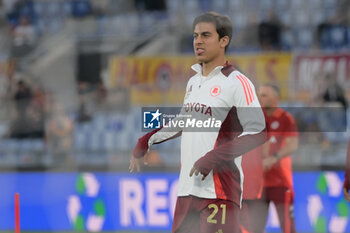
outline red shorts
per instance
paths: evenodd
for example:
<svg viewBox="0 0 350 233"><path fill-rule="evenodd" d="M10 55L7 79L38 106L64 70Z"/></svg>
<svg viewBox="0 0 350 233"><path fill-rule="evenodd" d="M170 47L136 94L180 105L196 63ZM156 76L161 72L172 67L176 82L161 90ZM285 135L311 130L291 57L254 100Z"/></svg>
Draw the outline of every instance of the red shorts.
<svg viewBox="0 0 350 233"><path fill-rule="evenodd" d="M264 214L262 214L266 211L266 207L267 205L265 201L266 200L257 199L253 199L255 200L243 200L242 203L242 207L240 212L240 216L241 232L244 233L264 233L265 231L265 223L266 219L261 219Z"/></svg>
<svg viewBox="0 0 350 233"><path fill-rule="evenodd" d="M295 228L294 215L293 202L294 204L294 196L293 191L285 187L265 187L263 194L261 199L253 200L243 200L243 206L242 210L240 214L242 232L248 232L261 233L265 232L265 227L268 214L269 203L272 202L275 204L282 232L287 233L292 233L296 232Z"/></svg>
<svg viewBox="0 0 350 233"><path fill-rule="evenodd" d="M175 210L172 231L174 233L236 233L240 232L239 223L239 206L231 201L216 199L206 199L193 196L187 196L185 197L178 197Z"/></svg>

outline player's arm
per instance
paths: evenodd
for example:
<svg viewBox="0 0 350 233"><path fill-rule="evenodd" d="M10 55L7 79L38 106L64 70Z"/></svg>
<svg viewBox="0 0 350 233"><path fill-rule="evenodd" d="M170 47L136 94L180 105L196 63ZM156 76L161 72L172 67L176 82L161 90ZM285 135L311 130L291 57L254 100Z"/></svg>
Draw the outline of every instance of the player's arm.
<svg viewBox="0 0 350 233"><path fill-rule="evenodd" d="M147 165L147 152L149 152L150 148L153 144L158 144L177 137L181 136L182 132L182 128L178 126L174 127L166 127L154 130L146 134L143 137L139 138L139 139L133 151L130 162L129 171L132 172L135 170L140 172L140 160L144 158L144 164ZM181 117L184 110L182 108L180 113L179 116L172 120L172 121L176 121L181 120L182 117ZM188 90L188 88L189 84L187 84L186 90Z"/></svg>
<svg viewBox="0 0 350 233"><path fill-rule="evenodd" d="M278 151L274 157L279 160L295 152L298 148L299 141L297 136L290 136L286 138L285 139L285 145L282 149Z"/></svg>
<svg viewBox="0 0 350 233"><path fill-rule="evenodd" d="M251 96L248 96L247 92L244 92L244 86L239 86L235 92L233 97L235 101L234 106L237 106L237 115L243 130L240 136L233 139L215 148L196 161L189 175L202 173L204 179L209 173L212 170L219 165L231 161L235 158L244 154L265 142L267 137L265 119L263 112L255 92L254 86L250 83L251 87Z"/></svg>
<svg viewBox="0 0 350 233"><path fill-rule="evenodd" d="M197 176L199 173L203 174L203 179L208 175L210 171L220 164L232 161L235 158L244 154L262 144L266 141L266 130L264 129L259 132L243 135L240 137L238 137L233 140L223 144L210 151L198 160L197 160L192 169L190 173L190 177L194 172Z"/></svg>
<svg viewBox="0 0 350 233"><path fill-rule="evenodd" d="M129 171L132 172L135 170L140 172L140 160L143 159L143 162L146 166L148 163L147 158L147 154L153 144L157 144L176 138L180 136L182 132L180 128L178 128L171 130L170 131L168 127L165 131L165 128L161 128L152 131L144 135L143 137L139 138L137 143L133 151L130 162Z"/></svg>
<svg viewBox="0 0 350 233"><path fill-rule="evenodd" d="M349 203L350 201L350 197L349 193L350 187L350 140L349 142L347 152L346 163L345 178L343 186L344 192L344 197Z"/></svg>
<svg viewBox="0 0 350 233"><path fill-rule="evenodd" d="M262 157L263 159L268 157L269 155L270 147L269 134L270 130L268 122L266 121L267 117L266 113L263 108L263 113L264 113L266 129L267 135L267 139L265 143L263 143L262 148L262 154L263 152Z"/></svg>
<svg viewBox="0 0 350 233"><path fill-rule="evenodd" d="M270 142L268 140L263 144L262 148L263 156L263 158L267 158L269 155L270 146Z"/></svg>
<svg viewBox="0 0 350 233"><path fill-rule="evenodd" d="M298 130L295 121L293 117L290 113L286 113L286 120L283 122L284 128L280 133L284 135L283 141L284 145L285 146L281 147L279 151L275 152L275 154L271 155L270 155L263 160L263 169L266 170L270 169L270 168L280 160L287 156L288 156L295 152L298 148L299 143L298 134Z"/></svg>
<svg viewBox="0 0 350 233"><path fill-rule="evenodd" d="M263 162L263 166L264 170L268 170L269 169L280 160L289 155L295 152L298 148L299 140L297 136L289 136L284 139L285 141L285 145L277 152L273 155L267 156L269 157L264 158Z"/></svg>

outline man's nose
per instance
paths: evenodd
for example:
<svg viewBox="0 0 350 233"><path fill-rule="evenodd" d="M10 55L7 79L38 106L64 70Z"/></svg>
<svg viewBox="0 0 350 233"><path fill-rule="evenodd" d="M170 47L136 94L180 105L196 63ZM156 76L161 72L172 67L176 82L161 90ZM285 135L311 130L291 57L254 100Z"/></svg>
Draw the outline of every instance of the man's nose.
<svg viewBox="0 0 350 233"><path fill-rule="evenodd" d="M195 44L199 44L203 43L201 36L199 36L194 39Z"/></svg>

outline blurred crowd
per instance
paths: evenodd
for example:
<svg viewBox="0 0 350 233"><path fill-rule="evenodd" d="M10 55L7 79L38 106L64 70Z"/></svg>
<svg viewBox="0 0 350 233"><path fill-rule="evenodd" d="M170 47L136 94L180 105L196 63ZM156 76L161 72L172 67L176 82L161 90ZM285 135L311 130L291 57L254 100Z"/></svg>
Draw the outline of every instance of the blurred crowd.
<svg viewBox="0 0 350 233"><path fill-rule="evenodd" d="M307 49L312 49L331 50L348 48L350 43L350 37L347 35L350 27L350 3L347 1L339 1L339 4L337 5L336 14L329 17L318 23L314 29L310 28L312 32L311 34L292 34L296 22L284 23L273 8L269 10L263 20L258 21L256 16L251 15L248 21L247 27L240 33L237 39L237 43L244 47L252 46L254 48L258 48L261 50L292 50L296 40L298 40L299 36L300 48Z"/></svg>
<svg viewBox="0 0 350 233"><path fill-rule="evenodd" d="M329 50L349 48L350 42L349 32L350 28L350 2L345 0L329 1L291 1L269 0L259 2L254 0L244 2L239 0L230 1L224 0L215 1L211 0L194 0L184 1L184 9L179 7L178 1L160 0L155 1L143 0L76 0L72 1L64 0L45 1L39 0L0 0L1 18L0 28L10 31L13 55L20 56L27 54L37 45L41 35L57 32L62 29L68 19L73 18L81 20L87 18L94 20L95 33L101 35L109 35L112 31L115 35L124 36L116 32L122 30L124 35L137 35L148 30L154 30L151 26L163 22L168 23L168 31L183 35L180 46L183 52L191 52L191 27L190 23L193 16L202 11L214 10L232 16L234 27L233 42L229 49L233 51L288 50L301 49L318 49Z"/></svg>
<svg viewBox="0 0 350 233"><path fill-rule="evenodd" d="M16 80L10 80L7 91L1 96L0 101L6 103L6 106L2 105L0 110L2 114L2 122L7 122L6 131L2 133L2 139L28 140L32 142L36 140L42 141L46 148L47 152L51 154L54 161L62 161L62 158L67 158L71 156L73 139L73 122L68 116L64 109L63 105L58 101L53 99L51 95L47 92L37 83L32 80L30 81L26 78Z"/></svg>
<svg viewBox="0 0 350 233"><path fill-rule="evenodd" d="M11 125L8 134L9 137L18 138L43 138L44 136L45 105L45 94L41 88L37 86L30 86L22 80L17 81L15 89L13 94L13 98L15 105L11 112Z"/></svg>
<svg viewBox="0 0 350 233"><path fill-rule="evenodd" d="M78 86L78 93L79 105L77 111L70 114L66 109L64 103L57 99L48 91L47 91L37 83L27 78L12 80L8 83L7 88L0 97L0 101L7 104L1 106L0 112L7 126L6 131L2 133L2 139L12 139L22 141L28 140L30 141L37 140L42 141L46 151L50 155L52 162L57 165L62 165L73 164L72 152L74 144L74 132L75 124L78 124L91 121L93 115L104 108L106 101L107 92L101 83L93 84L86 82L80 82Z"/></svg>

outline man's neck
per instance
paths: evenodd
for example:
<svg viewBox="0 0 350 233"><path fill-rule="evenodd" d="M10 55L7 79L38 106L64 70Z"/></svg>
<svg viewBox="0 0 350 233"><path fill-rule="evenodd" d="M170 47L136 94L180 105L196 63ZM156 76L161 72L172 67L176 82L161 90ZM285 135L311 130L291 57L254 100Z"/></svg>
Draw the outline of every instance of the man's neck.
<svg viewBox="0 0 350 233"><path fill-rule="evenodd" d="M224 57L222 57L222 58L211 61L207 63L202 63L202 74L203 76L207 76L218 66L224 66L226 62L226 58Z"/></svg>
<svg viewBox="0 0 350 233"><path fill-rule="evenodd" d="M272 107L264 108L265 112L268 116L272 116L275 111L278 107L277 105L276 107Z"/></svg>

